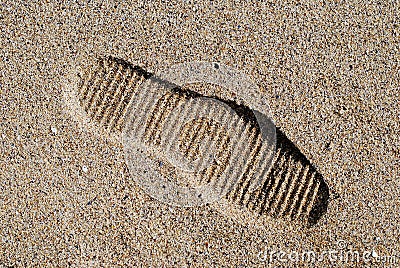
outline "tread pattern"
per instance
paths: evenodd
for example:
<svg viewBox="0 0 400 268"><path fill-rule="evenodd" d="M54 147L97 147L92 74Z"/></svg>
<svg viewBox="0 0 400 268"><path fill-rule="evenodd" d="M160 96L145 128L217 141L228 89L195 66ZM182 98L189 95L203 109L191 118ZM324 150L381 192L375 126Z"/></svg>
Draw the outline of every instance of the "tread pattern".
<svg viewBox="0 0 400 268"><path fill-rule="evenodd" d="M150 92L139 92L139 86L152 75L138 67L134 66L122 60L111 57L99 59L95 65L89 67L83 76L78 88L80 103L85 110L87 115L109 131L115 132L122 131L130 104L135 98L135 119L130 121L130 126L137 135L141 135L145 143L160 146L171 146L163 143L161 135L167 135L170 140L178 140L180 150L190 159L197 159L199 152L199 141L209 134L219 147L216 155L217 161L206 169L199 171L199 184L212 182L222 183L224 188L228 183L217 180L223 172L230 172L228 178L238 178L234 187L227 193L226 198L232 202L246 207L257 215L268 215L293 220L307 221L312 224L326 211L327 200L329 196L329 191L321 176L312 165L297 148L282 132L278 130L276 152L271 166L266 159L271 155L264 153L272 148L267 148L262 142L260 131L254 120L243 115L229 123L232 128L249 134L241 136L240 149L232 151L229 146L230 139L225 130L212 120L193 120L186 123L182 133L178 133L174 125L181 117L175 117L166 122L172 110L178 107L186 100L191 100L197 93L177 88L167 91L157 99ZM185 105L180 115L205 111L214 117L224 118L228 115L213 110L208 107L193 107L189 105ZM244 157L247 161L244 169L230 169L229 158ZM255 175L264 178L262 186L252 192L248 191L251 180ZM169 124L161 134L163 126ZM150 110L151 115L146 117Z"/></svg>

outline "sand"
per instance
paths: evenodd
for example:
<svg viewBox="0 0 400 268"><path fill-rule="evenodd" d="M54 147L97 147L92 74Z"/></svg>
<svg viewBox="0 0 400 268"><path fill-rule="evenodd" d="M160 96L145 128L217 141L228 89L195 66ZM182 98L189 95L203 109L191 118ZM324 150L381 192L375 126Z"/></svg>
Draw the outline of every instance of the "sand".
<svg viewBox="0 0 400 268"><path fill-rule="evenodd" d="M53 3L29 4L17 3L1 3L0 112L0 266L128 266L179 267L183 266L246 267L267 266L270 254L275 256L270 266L365 266L370 265L396 267L400 263L399 222L399 100L399 4L338 3L329 5L315 4L206 3L199 5L180 3L79 4L63 5ZM123 147L118 139L69 111L65 102L63 84L84 53L91 56L112 55L156 73L172 64L199 60L222 63L243 71L255 81L263 95L268 97L276 125L298 148L322 176L329 189L330 196L326 213L310 228L305 228L298 223L267 216L258 220L228 202L189 208L173 207L153 199L135 183L126 165ZM321 258L312 262L305 260L294 261L270 252L280 250L286 253L314 252ZM358 251L369 263L339 259L343 254ZM341 254L335 258L321 257L323 252L336 250Z"/></svg>

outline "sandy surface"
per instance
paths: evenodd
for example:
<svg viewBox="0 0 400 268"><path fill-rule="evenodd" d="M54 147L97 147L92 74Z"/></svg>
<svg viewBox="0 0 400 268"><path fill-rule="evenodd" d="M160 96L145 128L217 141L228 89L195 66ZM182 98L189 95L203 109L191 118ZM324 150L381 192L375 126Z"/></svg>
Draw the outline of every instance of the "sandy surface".
<svg viewBox="0 0 400 268"><path fill-rule="evenodd" d="M281 250L287 253L313 251L323 260L311 264L306 261L293 262L284 258L272 260L272 265L301 266L356 266L371 265L320 256L325 251L370 253L375 266L390 265L379 257L388 256L400 263L400 218L399 126L400 54L399 3L377 5L362 3L324 5L316 2L312 5L291 3L278 4L234 3L194 5L188 2L164 4L135 2L127 4L27 4L21 3L0 3L0 225L0 266L69 266L190 266L247 267L268 265L261 253ZM155 73L169 65L186 61L201 60L219 62L240 69L253 78L270 101L276 124L293 141L324 177L331 193L328 211L313 228L306 229L279 219L267 218L261 224L241 219L240 212L209 206L194 208L171 207L152 199L134 183L126 167L121 144L103 133L86 127L65 110L62 86L69 71L82 52L94 55L113 55L143 67Z"/></svg>

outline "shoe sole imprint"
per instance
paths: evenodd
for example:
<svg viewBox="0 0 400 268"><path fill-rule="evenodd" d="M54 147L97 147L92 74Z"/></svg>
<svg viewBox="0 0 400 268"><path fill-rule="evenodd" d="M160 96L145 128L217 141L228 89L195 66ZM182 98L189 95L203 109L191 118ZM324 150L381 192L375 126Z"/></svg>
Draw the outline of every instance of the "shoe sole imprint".
<svg viewBox="0 0 400 268"><path fill-rule="evenodd" d="M247 160L245 164L230 175L237 178L234 185L223 195L228 201L245 207L251 212L258 216L265 215L303 222L310 226L314 225L322 215L326 212L329 198L329 190L321 175L293 143L286 136L283 132L277 129L276 152L271 164L260 170L253 164L262 161L266 157L260 135L260 131L253 113L249 108L238 105L230 100L220 100L233 109L241 117L240 127L248 134L246 139L241 141L241 151L246 154ZM137 66L132 65L123 60L112 57L100 58L83 73L78 84L78 92L79 103L86 112L87 116L109 132L119 135L128 121L147 145L168 146L165 142L165 136L171 139L175 139L177 134L173 130L174 123L179 123L179 116L171 117L171 112L183 103L188 102L201 95L199 93L177 87L163 93L155 99L139 90L142 83L150 78L152 74ZM219 128L218 124L203 120L192 120L187 123L179 138L178 146L186 157L194 159L199 150L198 143L199 139L208 133L217 144L217 156L221 161L202 170L195 183L199 184L213 182L218 183L218 178L227 170L228 160L232 155L232 151L229 147L229 137ZM250 181L256 172L264 179L261 186L254 190L250 190ZM136 118L127 120L132 109L130 105L134 99L138 109L134 110ZM186 112L197 113L205 107L197 107ZM171 126L166 132L162 131L164 125ZM150 111L151 116L143 117Z"/></svg>

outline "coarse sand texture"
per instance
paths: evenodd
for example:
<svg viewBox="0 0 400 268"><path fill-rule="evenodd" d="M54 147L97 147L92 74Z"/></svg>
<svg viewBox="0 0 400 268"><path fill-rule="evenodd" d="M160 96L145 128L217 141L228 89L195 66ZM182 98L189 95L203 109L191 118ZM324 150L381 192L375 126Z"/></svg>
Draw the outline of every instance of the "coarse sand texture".
<svg viewBox="0 0 400 268"><path fill-rule="evenodd" d="M141 68L130 64L123 60L112 57L105 57L94 61L80 73L77 73L76 89L79 103L86 113L97 125L112 134L120 135L124 127L129 129L131 135L140 136L140 140L147 146L157 146L164 150L171 140L178 140L179 146L186 158L197 158L199 153L199 140L208 135L216 142L217 150L215 158L219 160L203 168L201 163L197 163L195 181L188 182L198 186L209 183L216 187L224 172L230 172L229 165L238 165L236 161L229 163L228 159L235 154L230 146L230 138L218 123L212 120L219 112L209 108L206 103L195 104L189 102L185 111L178 113L171 118L170 113L186 100L194 100L204 97L212 98L216 96L204 96L190 89L176 86L155 91L141 89L140 85L152 75ZM235 157L247 159L245 165L233 168L227 179L238 178L232 187L228 187L226 182L221 187L224 197L231 202L245 207L254 214L254 217L265 214L270 216L283 218L313 225L326 212L329 198L329 190L321 175L279 128L276 133L276 150L270 166L267 158L269 154L262 152L268 150L262 144L260 130L254 115L250 109L239 105L231 100L222 100L240 115L241 122L231 122L230 127L238 131L243 130L248 139L240 139L239 152ZM168 159L161 158L158 173L168 176L176 176L175 180L185 181L185 174L179 173L179 169L168 163ZM200 119L188 121L179 132L176 127L185 114L199 114L201 110L206 115ZM254 176L262 177L262 184L256 189L250 190L249 185ZM265 163L258 169L258 162ZM152 157L159 159L156 152ZM129 151L133 154L144 153ZM133 101L136 107L130 107ZM154 83L162 83L156 79ZM224 112L221 116L229 116Z"/></svg>

